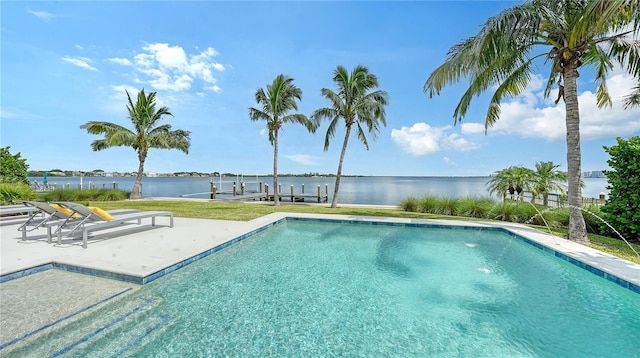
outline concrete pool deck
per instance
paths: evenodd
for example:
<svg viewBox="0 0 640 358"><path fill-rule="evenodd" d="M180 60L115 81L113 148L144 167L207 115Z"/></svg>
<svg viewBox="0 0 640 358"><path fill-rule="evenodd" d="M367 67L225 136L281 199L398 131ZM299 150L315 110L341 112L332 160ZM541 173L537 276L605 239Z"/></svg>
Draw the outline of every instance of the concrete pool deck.
<svg viewBox="0 0 640 358"><path fill-rule="evenodd" d="M640 286L640 265L636 264L567 240L518 224L508 223L466 222L447 220L415 219L401 218L289 213L275 213L249 221L209 220L176 217L173 229L168 226L168 218L158 217L154 228L148 224L126 226L98 232L90 238L88 248L81 248L82 240L78 238L63 238L61 245L46 243L46 229L39 229L28 233L28 239L23 242L17 229L22 220L0 220L0 277L39 266L54 263L139 277L145 277L229 241L287 217L357 221L373 221L406 224L429 224L494 227L501 227L571 257Z"/></svg>
<svg viewBox="0 0 640 358"><path fill-rule="evenodd" d="M140 289L141 285L56 270L50 270L23 277L19 276L33 268L54 264L82 268L84 273L96 270L143 278L185 261L206 251L283 219L290 218L324 219L363 222L380 222L398 224L432 224L454 226L502 227L531 241L536 245L540 245L562 254L567 261L578 260L608 275L613 275L635 286L635 291L640 285L640 265L613 256L567 240L518 224L378 217L285 213L275 213L246 222L236 221L195 219L175 217L174 228L168 227L168 218L157 218L155 227L134 225L102 231L90 238L88 248L82 248L82 239L64 238L61 245L47 243L45 228L30 232L26 241L21 241L21 234L17 229L22 220L0 220L0 277L8 278L0 286L0 314L2 326L0 333L0 353L3 344L18 339L43 327L44 322L53 322L115 295Z"/></svg>

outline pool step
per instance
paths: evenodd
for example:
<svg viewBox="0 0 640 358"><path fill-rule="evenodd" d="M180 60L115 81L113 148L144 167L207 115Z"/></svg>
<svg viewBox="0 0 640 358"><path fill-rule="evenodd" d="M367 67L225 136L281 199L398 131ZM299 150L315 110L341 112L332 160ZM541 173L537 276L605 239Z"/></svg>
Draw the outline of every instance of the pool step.
<svg viewBox="0 0 640 358"><path fill-rule="evenodd" d="M120 357L135 349L156 334L171 324L173 319L172 315L161 312L156 308L162 300L156 297L127 300L123 303L118 302L91 313L79 320L37 336L34 340L16 347L9 352L3 352L3 357L24 357L28 356L47 357Z"/></svg>

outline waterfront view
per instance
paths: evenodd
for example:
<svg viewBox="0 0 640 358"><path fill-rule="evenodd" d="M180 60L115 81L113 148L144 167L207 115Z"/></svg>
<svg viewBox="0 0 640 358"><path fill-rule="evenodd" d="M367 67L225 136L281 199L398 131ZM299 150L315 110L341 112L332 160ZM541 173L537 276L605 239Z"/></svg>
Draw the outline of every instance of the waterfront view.
<svg viewBox="0 0 640 358"><path fill-rule="evenodd" d="M485 185L491 177L423 177L401 176L371 176L367 177L342 177L340 186L339 204L397 205L403 199L410 196L419 197L430 195L443 197L490 196ZM260 184L272 186L273 178L269 176L237 176L232 177L145 177L142 182L142 197L168 197L209 198L212 181L218 191L231 191L234 183L244 182L246 192L258 191ZM118 189L130 191L134 183L135 177L48 177L48 185L57 188L67 187L88 189L91 185L97 188L111 188L115 185ZM303 184L305 193L316 193L319 185L323 196L328 189L329 200L331 200L336 177L290 177L284 176L278 178L284 195L288 194L292 184L296 193L301 193ZM606 178L584 178L585 186L582 191L583 197L598 198L601 192L608 195ZM30 181L42 184L42 177L30 177Z"/></svg>

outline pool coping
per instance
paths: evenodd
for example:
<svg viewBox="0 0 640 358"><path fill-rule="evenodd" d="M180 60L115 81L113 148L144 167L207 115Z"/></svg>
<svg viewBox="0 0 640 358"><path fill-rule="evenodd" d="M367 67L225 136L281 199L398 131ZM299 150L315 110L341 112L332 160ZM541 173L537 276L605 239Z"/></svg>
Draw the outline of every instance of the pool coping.
<svg viewBox="0 0 640 358"><path fill-rule="evenodd" d="M157 279L241 241L269 228L287 221L308 220L327 222L354 223L374 225L408 226L417 227L448 227L495 230L504 231L543 251L575 265L609 281L640 294L640 265L565 239L519 224L475 221L469 222L445 220L399 218L340 215L289 213L273 213L246 223L242 229L228 238L196 254L186 257L177 257L172 263L150 273L143 275L101 269L87 265L76 265L54 260L0 275L0 284L12 280L50 269L56 269L143 285L150 283Z"/></svg>

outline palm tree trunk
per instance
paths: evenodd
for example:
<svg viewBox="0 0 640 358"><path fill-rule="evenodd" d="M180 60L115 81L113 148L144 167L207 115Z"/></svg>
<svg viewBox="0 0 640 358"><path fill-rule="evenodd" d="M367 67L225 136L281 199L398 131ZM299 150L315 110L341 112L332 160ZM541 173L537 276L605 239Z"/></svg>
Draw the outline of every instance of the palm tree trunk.
<svg viewBox="0 0 640 358"><path fill-rule="evenodd" d="M589 242L587 235L585 224L581 209L582 201L581 184L581 156L579 124L580 124L576 81L578 74L574 63L569 63L564 70L565 91L564 95L566 107L566 127L568 179L568 199L570 208L569 229L569 239L573 241L584 242Z"/></svg>
<svg viewBox="0 0 640 358"><path fill-rule="evenodd" d="M274 188L273 186L274 194L274 206L280 206L278 187L278 173L277 169L278 155L278 129L274 130L274 159L273 170Z"/></svg>
<svg viewBox="0 0 640 358"><path fill-rule="evenodd" d="M351 126L347 126L344 140L339 161L339 164L337 172L332 201L331 208L337 208L337 201L340 182L343 162L345 155L351 128Z"/></svg>
<svg viewBox="0 0 640 358"><path fill-rule="evenodd" d="M141 184L142 178L144 171L144 164L146 157L146 153L140 153L138 154L139 160L139 166L135 181L130 195L130 199L140 199L141 197Z"/></svg>

